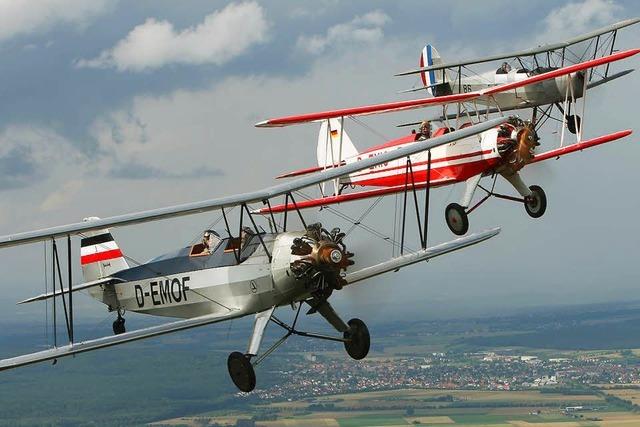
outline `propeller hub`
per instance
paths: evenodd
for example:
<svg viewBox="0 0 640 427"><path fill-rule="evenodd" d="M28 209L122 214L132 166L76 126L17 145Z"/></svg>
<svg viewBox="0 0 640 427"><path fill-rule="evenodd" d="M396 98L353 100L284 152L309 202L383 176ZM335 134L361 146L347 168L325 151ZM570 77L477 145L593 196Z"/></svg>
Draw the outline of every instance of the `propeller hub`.
<svg viewBox="0 0 640 427"><path fill-rule="evenodd" d="M340 289L347 283L341 273L354 263L351 259L354 254L347 251L346 247L342 241L345 236L339 229L335 228L329 232L318 223L308 226L304 235L299 238L294 239L291 249L291 254L299 257L290 264L291 271L296 278L304 283L312 293L328 294L335 289Z"/></svg>
<svg viewBox="0 0 640 427"><path fill-rule="evenodd" d="M339 249L335 249L330 252L330 257L331 261L335 264L339 264L342 260L343 259L343 255L341 251Z"/></svg>

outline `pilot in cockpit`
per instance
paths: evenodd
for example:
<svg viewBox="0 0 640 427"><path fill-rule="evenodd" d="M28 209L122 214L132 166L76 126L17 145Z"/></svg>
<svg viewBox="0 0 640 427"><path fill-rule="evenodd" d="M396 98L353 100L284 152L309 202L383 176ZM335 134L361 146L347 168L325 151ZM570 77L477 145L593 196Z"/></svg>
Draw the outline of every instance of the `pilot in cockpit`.
<svg viewBox="0 0 640 427"><path fill-rule="evenodd" d="M431 136L431 125L429 120L426 120L421 123L419 130L419 132L415 135L414 139L417 141L422 141L430 138Z"/></svg>
<svg viewBox="0 0 640 427"><path fill-rule="evenodd" d="M508 74L511 70L512 69L510 65L506 62L503 62L501 66L496 72L496 74Z"/></svg>
<svg viewBox="0 0 640 427"><path fill-rule="evenodd" d="M243 227L241 233L240 248L242 249L244 248L246 244L255 233L254 232L251 228L247 227Z"/></svg>
<svg viewBox="0 0 640 427"><path fill-rule="evenodd" d="M204 231L203 235L202 244L202 250L201 254L206 255L210 254L217 246L221 239L219 235L216 231L208 229Z"/></svg>

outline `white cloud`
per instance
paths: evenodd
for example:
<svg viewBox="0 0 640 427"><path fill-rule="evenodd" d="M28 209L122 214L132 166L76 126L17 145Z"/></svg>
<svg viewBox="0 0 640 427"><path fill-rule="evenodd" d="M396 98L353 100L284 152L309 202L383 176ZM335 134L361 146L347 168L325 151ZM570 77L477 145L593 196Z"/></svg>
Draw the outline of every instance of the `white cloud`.
<svg viewBox="0 0 640 427"><path fill-rule="evenodd" d="M86 26L92 20L106 11L111 4L116 2L113 0L0 0L0 41L6 40L15 36L36 33L43 33L56 25L62 24L80 27Z"/></svg>
<svg viewBox="0 0 640 427"><path fill-rule="evenodd" d="M616 14L623 8L611 0L585 0L581 2L572 2L551 11L544 20L544 23L546 28L543 34L546 40L555 39L566 38L570 37L593 30L598 27L613 23L616 19Z"/></svg>
<svg viewBox="0 0 640 427"><path fill-rule="evenodd" d="M83 59L76 62L78 67L108 68L113 67L121 71L129 71L138 72L162 67L171 64L223 64L243 53L254 44L266 41L269 26L262 7L255 2L231 3L223 9L207 15L201 24L177 32L172 23L149 18L145 23L137 26L123 39L112 48L104 51L96 58L87 60Z"/></svg>
<svg viewBox="0 0 640 427"><path fill-rule="evenodd" d="M380 10L376 10L363 15L357 16L350 21L345 23L338 24L329 28L325 35L300 36L297 41L297 48L311 54L322 54L329 46L351 43L372 43L377 42L383 39L384 35L382 27L390 21L390 17Z"/></svg>

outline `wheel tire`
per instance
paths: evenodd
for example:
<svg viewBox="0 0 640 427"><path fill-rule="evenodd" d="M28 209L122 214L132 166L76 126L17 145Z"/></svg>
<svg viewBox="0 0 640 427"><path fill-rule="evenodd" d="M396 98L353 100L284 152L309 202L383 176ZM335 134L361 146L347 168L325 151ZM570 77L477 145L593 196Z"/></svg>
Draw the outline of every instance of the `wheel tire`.
<svg viewBox="0 0 640 427"><path fill-rule="evenodd" d="M567 129L570 133L575 134L576 134L577 130L581 129L581 116L569 115L567 117L566 115L567 125ZM576 120L578 125L576 129L576 127Z"/></svg>
<svg viewBox="0 0 640 427"><path fill-rule="evenodd" d="M448 226L451 231L455 234L460 236L466 234L469 228L468 216L464 208L460 205L456 203L451 203L446 207L445 212L445 219Z"/></svg>
<svg viewBox="0 0 640 427"><path fill-rule="evenodd" d="M232 352L228 358L228 372L233 382L239 390L247 393L253 391L256 385L256 378L254 369L249 359L242 352Z"/></svg>
<svg viewBox="0 0 640 427"><path fill-rule="evenodd" d="M345 349L352 359L360 360L366 357L370 348L370 335L366 324L360 319L355 318L348 321L349 329L348 331L344 332L343 337L349 340L344 342Z"/></svg>
<svg viewBox="0 0 640 427"><path fill-rule="evenodd" d="M119 335L126 332L125 323L125 319L123 318L117 318L113 323L112 327L115 335Z"/></svg>
<svg viewBox="0 0 640 427"><path fill-rule="evenodd" d="M546 211L547 203L546 195L543 189L536 185L534 185L529 187L533 194L529 198L525 198L525 204L524 202L525 209L528 215L533 218L538 218L542 216Z"/></svg>

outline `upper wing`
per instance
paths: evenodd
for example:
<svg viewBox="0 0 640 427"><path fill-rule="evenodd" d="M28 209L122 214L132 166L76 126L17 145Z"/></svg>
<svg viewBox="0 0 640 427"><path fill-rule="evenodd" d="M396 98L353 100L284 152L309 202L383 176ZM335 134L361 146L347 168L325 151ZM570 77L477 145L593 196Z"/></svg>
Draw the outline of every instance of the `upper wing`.
<svg viewBox="0 0 640 427"><path fill-rule="evenodd" d="M356 116L367 115L408 110L427 107L427 106L444 105L451 103L461 102L470 100L477 96L473 93L460 93L462 94L445 95L445 96L402 101L348 108L291 116L282 117L275 119L271 119L260 122L255 125L257 127L282 127L290 125L334 118L349 116Z"/></svg>
<svg viewBox="0 0 640 427"><path fill-rule="evenodd" d="M496 86L479 91L437 97L364 106L297 115L280 117L263 121L256 124L257 127L279 127L322 120L339 117L375 114L400 111L431 106L472 101L482 98L487 98L497 93L504 92L540 82L624 59L639 53L640 49L631 49L613 54L550 71L546 73L535 75L523 80Z"/></svg>
<svg viewBox="0 0 640 427"><path fill-rule="evenodd" d="M548 44L535 48L508 53L489 56L470 60L454 62L429 66L398 73L396 76L401 76L415 74L435 70L460 67L464 66L489 62L505 59L531 56L542 53L558 50L599 36L640 22L640 18L635 18L622 21L589 33L566 40L566 41L553 44Z"/></svg>
<svg viewBox="0 0 640 427"><path fill-rule="evenodd" d="M427 140L414 143L396 150L338 168L326 170L313 175L300 178L255 192L185 204L128 214L110 217L94 221L77 223L10 235L0 237L0 247L4 247L56 238L88 231L133 224L217 210L238 205L260 202L304 188L337 178L384 163L425 151L480 133L506 122L508 117L495 119Z"/></svg>
<svg viewBox="0 0 640 427"><path fill-rule="evenodd" d="M15 368L26 365L59 358L98 349L165 334L241 317L247 313L237 310L222 314L211 314L190 319L182 320L142 329L121 334L87 341L70 344L34 353L27 354L12 358L0 360L0 371Z"/></svg>

